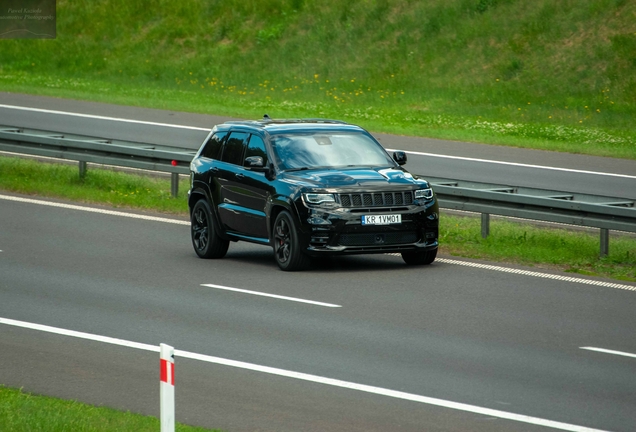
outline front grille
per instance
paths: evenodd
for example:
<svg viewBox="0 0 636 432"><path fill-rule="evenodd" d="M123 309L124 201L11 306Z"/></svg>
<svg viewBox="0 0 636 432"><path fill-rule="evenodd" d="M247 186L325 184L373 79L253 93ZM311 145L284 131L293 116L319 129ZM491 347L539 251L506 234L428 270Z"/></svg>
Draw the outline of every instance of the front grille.
<svg viewBox="0 0 636 432"><path fill-rule="evenodd" d="M339 243L344 246L358 246L391 245L413 243L418 240L418 234L414 231L407 231L405 232L389 232L367 233L348 233L340 235Z"/></svg>
<svg viewBox="0 0 636 432"><path fill-rule="evenodd" d="M407 191L403 192L366 193L339 194L340 203L344 207L376 207L398 205L408 205L413 204L413 191Z"/></svg>

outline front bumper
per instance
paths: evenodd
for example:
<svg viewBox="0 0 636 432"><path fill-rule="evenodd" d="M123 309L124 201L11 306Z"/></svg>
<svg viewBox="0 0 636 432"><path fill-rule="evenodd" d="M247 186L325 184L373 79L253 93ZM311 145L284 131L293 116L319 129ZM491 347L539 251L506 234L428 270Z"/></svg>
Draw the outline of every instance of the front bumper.
<svg viewBox="0 0 636 432"><path fill-rule="evenodd" d="M393 253L435 250L438 246L438 227L439 217L437 201L434 200L423 205L410 205L397 208L367 209L319 209L315 208L307 209L307 215L301 215L302 242L307 253L314 256L325 255L356 254ZM384 225L362 225L362 217L366 214L400 214L402 222L398 224Z"/></svg>

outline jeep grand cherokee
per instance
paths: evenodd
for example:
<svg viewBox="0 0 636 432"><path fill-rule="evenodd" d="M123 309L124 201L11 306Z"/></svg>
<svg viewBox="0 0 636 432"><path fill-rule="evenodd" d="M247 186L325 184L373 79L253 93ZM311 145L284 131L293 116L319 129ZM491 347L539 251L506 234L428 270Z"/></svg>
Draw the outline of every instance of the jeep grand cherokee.
<svg viewBox="0 0 636 432"><path fill-rule="evenodd" d="M407 159L405 152L394 152L392 158L370 133L357 126L338 121L321 119L273 120L266 116L263 120L227 122L214 127L191 163L189 200L192 245L200 258L222 258L226 254L230 241L244 241L271 246L278 266L287 271L302 269L308 265L312 256L352 254L399 253L407 264L429 264L435 260L438 247L438 204L435 194L427 181L412 175L402 167Z"/></svg>

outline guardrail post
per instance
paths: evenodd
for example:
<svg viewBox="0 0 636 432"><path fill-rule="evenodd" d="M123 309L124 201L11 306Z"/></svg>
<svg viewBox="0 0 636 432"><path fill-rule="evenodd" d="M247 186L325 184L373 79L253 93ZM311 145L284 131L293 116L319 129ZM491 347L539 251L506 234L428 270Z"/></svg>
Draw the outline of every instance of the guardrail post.
<svg viewBox="0 0 636 432"><path fill-rule="evenodd" d="M87 168L87 162L85 161L79 161L79 174L80 180L84 180L86 176Z"/></svg>
<svg viewBox="0 0 636 432"><path fill-rule="evenodd" d="M177 173L172 173L171 176L171 190L172 196L176 198L178 194L179 178L179 174Z"/></svg>
<svg viewBox="0 0 636 432"><path fill-rule="evenodd" d="M602 258L608 256L609 252L609 229L605 228L601 228L600 231L600 257Z"/></svg>
<svg viewBox="0 0 636 432"><path fill-rule="evenodd" d="M489 235L490 231L490 214L486 213L482 213L481 216L481 234L482 238L486 239Z"/></svg>
<svg viewBox="0 0 636 432"><path fill-rule="evenodd" d="M161 342L160 347L160 428L161 432L175 432L175 413L174 364L174 348Z"/></svg>

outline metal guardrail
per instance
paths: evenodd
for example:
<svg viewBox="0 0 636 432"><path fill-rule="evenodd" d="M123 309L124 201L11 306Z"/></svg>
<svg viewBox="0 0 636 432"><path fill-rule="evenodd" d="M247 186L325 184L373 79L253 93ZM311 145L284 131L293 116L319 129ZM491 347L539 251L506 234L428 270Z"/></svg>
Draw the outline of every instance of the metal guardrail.
<svg viewBox="0 0 636 432"><path fill-rule="evenodd" d="M634 200L548 190L482 183L449 179L425 177L432 185L443 208L482 213L482 238L489 235L489 219L490 214L588 227L600 228L600 256L606 256L609 251L609 230L636 232L636 204Z"/></svg>
<svg viewBox="0 0 636 432"><path fill-rule="evenodd" d="M172 195L176 196L178 192L178 174L189 174L189 164L197 151L182 148L100 138L13 127L0 125L0 150L9 152L49 157L68 160L79 161L80 177L84 177L87 169L86 162L124 167L171 173L172 177L171 184Z"/></svg>
<svg viewBox="0 0 636 432"><path fill-rule="evenodd" d="M488 237L490 214L598 228L600 229L600 256L606 256L609 251L609 230L636 232L636 203L632 200L520 187L464 181L424 176L432 185L443 208L482 213L482 237ZM6 126L0 126L0 150L9 152L80 161L80 177L86 174L86 162L172 173L172 195L176 196L178 189L178 174L189 174L189 164L197 151L180 148L65 134Z"/></svg>

